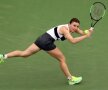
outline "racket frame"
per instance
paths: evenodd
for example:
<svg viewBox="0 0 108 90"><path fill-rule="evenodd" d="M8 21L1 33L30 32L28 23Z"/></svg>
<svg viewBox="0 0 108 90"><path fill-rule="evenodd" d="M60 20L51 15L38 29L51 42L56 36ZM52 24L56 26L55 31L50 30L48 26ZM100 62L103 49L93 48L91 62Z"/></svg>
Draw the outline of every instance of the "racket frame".
<svg viewBox="0 0 108 90"><path fill-rule="evenodd" d="M97 22L101 20L105 14L106 10L106 6L102 3L100 2L97 2L93 3L93 4L90 9L90 15L92 22L91 23L91 27L94 27L95 26ZM91 12L92 8L95 4L99 3L104 6L104 10L105 8L103 15L97 20L93 18Z"/></svg>

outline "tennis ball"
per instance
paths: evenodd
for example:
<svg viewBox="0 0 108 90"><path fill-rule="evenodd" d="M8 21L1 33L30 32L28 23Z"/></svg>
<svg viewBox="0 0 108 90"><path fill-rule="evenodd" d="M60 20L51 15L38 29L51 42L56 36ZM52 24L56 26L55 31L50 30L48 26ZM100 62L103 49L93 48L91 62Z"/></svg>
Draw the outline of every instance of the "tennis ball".
<svg viewBox="0 0 108 90"><path fill-rule="evenodd" d="M84 30L84 33L87 34L88 34L89 30Z"/></svg>

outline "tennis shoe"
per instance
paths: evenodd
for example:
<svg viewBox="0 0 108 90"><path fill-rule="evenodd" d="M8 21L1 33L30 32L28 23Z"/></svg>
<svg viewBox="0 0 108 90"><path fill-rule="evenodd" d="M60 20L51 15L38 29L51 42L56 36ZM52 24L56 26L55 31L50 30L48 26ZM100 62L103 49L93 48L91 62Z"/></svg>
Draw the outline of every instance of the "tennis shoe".
<svg viewBox="0 0 108 90"><path fill-rule="evenodd" d="M81 82L82 81L82 77L78 77L72 76L72 79L68 80L68 84L71 85L77 84Z"/></svg>
<svg viewBox="0 0 108 90"><path fill-rule="evenodd" d="M0 63L3 63L4 61L4 55L2 54L0 54Z"/></svg>

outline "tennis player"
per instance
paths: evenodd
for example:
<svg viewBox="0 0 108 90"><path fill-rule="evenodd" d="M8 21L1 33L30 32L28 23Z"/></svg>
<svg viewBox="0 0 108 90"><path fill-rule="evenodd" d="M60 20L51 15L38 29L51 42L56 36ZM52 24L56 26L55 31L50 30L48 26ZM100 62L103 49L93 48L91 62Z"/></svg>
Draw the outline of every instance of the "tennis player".
<svg viewBox="0 0 108 90"><path fill-rule="evenodd" d="M82 77L76 77L72 75L74 74L71 74L66 63L66 59L62 52L61 51L54 43L56 41L60 41L58 40L64 41L66 39L70 42L74 44L79 42L91 36L92 32L93 32L93 28L91 28L87 31L89 32L85 34L84 31L83 31L79 29L80 21L76 18L72 18L68 24L59 25L50 29L43 34L39 37L38 37L34 43L29 46L26 50L22 51L18 50L10 52L11 53L4 54L0 54L0 60L1 60L0 62L4 62L5 59L15 57L27 57L40 51L40 50L44 50L45 51L50 55L59 61L61 70L62 70L64 74L68 80L68 84L71 85L73 85L81 82L82 81ZM70 34L73 33L77 33L81 35L79 37L75 37L75 38Z"/></svg>

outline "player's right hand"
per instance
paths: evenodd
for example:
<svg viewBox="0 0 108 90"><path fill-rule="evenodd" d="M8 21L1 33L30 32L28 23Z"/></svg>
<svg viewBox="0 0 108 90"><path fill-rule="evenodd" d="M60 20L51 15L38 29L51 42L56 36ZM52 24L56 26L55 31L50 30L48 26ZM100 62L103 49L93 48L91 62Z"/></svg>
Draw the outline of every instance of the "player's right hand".
<svg viewBox="0 0 108 90"><path fill-rule="evenodd" d="M90 31L86 34L88 38L89 37L90 37L93 32L94 28L91 27L89 30Z"/></svg>
<svg viewBox="0 0 108 90"><path fill-rule="evenodd" d="M93 32L94 28L92 27L88 30L91 32Z"/></svg>

